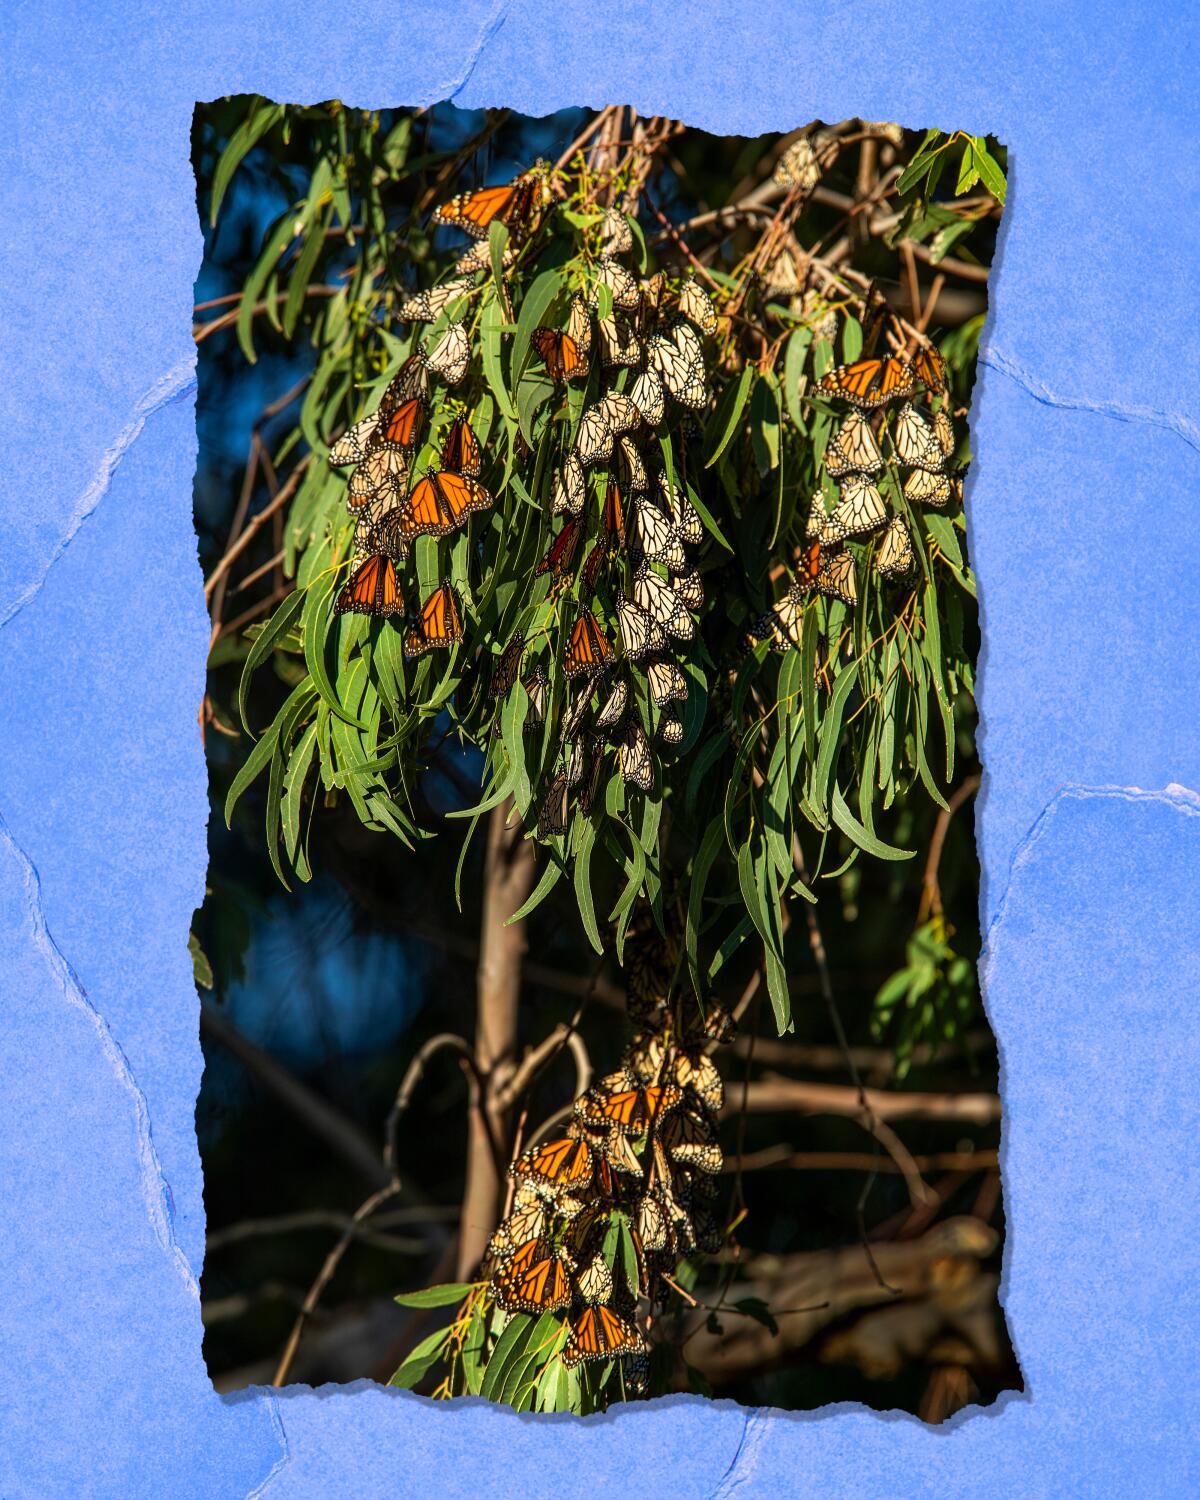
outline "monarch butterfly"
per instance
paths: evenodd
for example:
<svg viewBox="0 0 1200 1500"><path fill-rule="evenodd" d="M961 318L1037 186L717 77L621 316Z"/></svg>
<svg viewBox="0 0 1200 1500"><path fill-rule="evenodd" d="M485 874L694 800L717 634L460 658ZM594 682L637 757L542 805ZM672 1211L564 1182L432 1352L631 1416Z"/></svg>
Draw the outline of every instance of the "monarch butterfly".
<svg viewBox="0 0 1200 1500"><path fill-rule="evenodd" d="M639 374L629 393L632 402L639 412L643 422L648 426L654 428L662 424L665 412L665 390L661 379L654 369L646 369Z"/></svg>
<svg viewBox="0 0 1200 1500"><path fill-rule="evenodd" d="M704 538L704 528L699 513L679 484L668 485L665 474L660 477L660 485L664 498L668 502L673 520L684 542L691 546L699 546Z"/></svg>
<svg viewBox="0 0 1200 1500"><path fill-rule="evenodd" d="M577 694L574 701L570 703L562 721L560 733L560 744L574 738L582 729L590 706L592 695L592 687L589 681Z"/></svg>
<svg viewBox="0 0 1200 1500"><path fill-rule="evenodd" d="M724 1243L724 1235L716 1218L711 1209L699 1207L692 1216L692 1224L696 1248L701 1254L714 1255L720 1252Z"/></svg>
<svg viewBox="0 0 1200 1500"><path fill-rule="evenodd" d="M849 553L843 551L824 558L814 586L819 592L836 597L851 605L857 602L857 586L853 558Z"/></svg>
<svg viewBox="0 0 1200 1500"><path fill-rule="evenodd" d="M560 532L554 539L548 551L533 570L535 578L550 571L554 584L561 583L570 575L574 559L584 529L577 520L568 519Z"/></svg>
<svg viewBox="0 0 1200 1500"><path fill-rule="evenodd" d="M554 514L566 514L577 517L581 514L586 496L584 472L578 457L573 453L568 456L555 480L552 509Z"/></svg>
<svg viewBox="0 0 1200 1500"><path fill-rule="evenodd" d="M676 592L663 578L644 564L638 571L633 580L633 596L636 603L668 634L680 640L691 640L695 632L695 623Z"/></svg>
<svg viewBox="0 0 1200 1500"><path fill-rule="evenodd" d="M586 1304L608 1304L613 1290L613 1281L612 1272L600 1254L597 1254L579 1276L577 1284L579 1294Z"/></svg>
<svg viewBox="0 0 1200 1500"><path fill-rule="evenodd" d="M883 458L874 434L864 417L858 412L853 412L844 421L827 448L824 457L826 471L832 478L839 479L852 472L877 473L883 466Z"/></svg>
<svg viewBox="0 0 1200 1500"><path fill-rule="evenodd" d="M612 647L601 631L591 610L582 609L572 628L564 658L564 670L569 679L584 673L594 673L603 669L613 657Z"/></svg>
<svg viewBox="0 0 1200 1500"><path fill-rule="evenodd" d="M702 608L705 596L702 579L698 570L694 568L687 572L679 574L672 580L672 587L686 608L694 612Z"/></svg>
<svg viewBox="0 0 1200 1500"><path fill-rule="evenodd" d="M687 559L682 536L670 519L647 497L639 497L630 508L628 527L629 546L636 565L643 560L649 560L677 570L686 568Z"/></svg>
<svg viewBox="0 0 1200 1500"><path fill-rule="evenodd" d="M615 684L595 720L595 729L603 731L611 730L619 723L625 711L629 693L628 683L620 679Z"/></svg>
<svg viewBox="0 0 1200 1500"><path fill-rule="evenodd" d="M622 393L613 391L605 395L599 404L615 436L636 428L640 420L640 413L630 398Z"/></svg>
<svg viewBox="0 0 1200 1500"><path fill-rule="evenodd" d="M666 1059L666 1049L664 1037L656 1033L635 1036L623 1055L622 1064L639 1082L649 1083L658 1081L663 1072Z"/></svg>
<svg viewBox="0 0 1200 1500"><path fill-rule="evenodd" d="M399 306L398 316L402 321L417 322L434 322L449 302L474 290L474 277L460 277L406 298Z"/></svg>
<svg viewBox="0 0 1200 1500"><path fill-rule="evenodd" d="M814 139L807 135L800 135L783 153L775 165L772 180L779 186L786 188L798 188L805 193L810 193L820 180L822 168L814 148ZM827 149L832 146L835 151L840 147L835 137L826 137L825 132L818 132L815 140Z"/></svg>
<svg viewBox="0 0 1200 1500"><path fill-rule="evenodd" d="M641 362L642 354L641 342L636 335L621 327L616 316L598 319L597 335L600 348L601 362L605 369L634 367Z"/></svg>
<svg viewBox="0 0 1200 1500"><path fill-rule="evenodd" d="M572 1296L567 1263L544 1239L530 1239L519 1247L492 1278L492 1286L498 1303L508 1311L541 1312L556 1311L568 1305Z"/></svg>
<svg viewBox="0 0 1200 1500"><path fill-rule="evenodd" d="M883 534L875 562L877 570L882 577L894 577L903 575L913 566L914 556L909 533L902 519L896 516Z"/></svg>
<svg viewBox="0 0 1200 1500"><path fill-rule="evenodd" d="M810 586L803 582L794 582L783 596L756 623L750 630L750 634L759 641L769 639L775 649L785 650L790 646L800 647L801 642L800 635L804 610Z"/></svg>
<svg viewBox="0 0 1200 1500"><path fill-rule="evenodd" d="M589 300L590 308L595 311L599 302L599 288L603 285L609 289L613 307L630 312L639 306L639 293L636 281L630 272L616 260L609 257L601 257L597 263L597 269Z"/></svg>
<svg viewBox="0 0 1200 1500"><path fill-rule="evenodd" d="M651 696L656 706L663 707L672 701L686 701L688 694L688 684L683 672L675 662L665 659L652 658L645 665Z"/></svg>
<svg viewBox="0 0 1200 1500"><path fill-rule="evenodd" d="M952 486L950 478L944 474L919 469L915 469L907 478L904 485L904 495L911 504L932 506L936 508L943 508L952 496Z"/></svg>
<svg viewBox="0 0 1200 1500"><path fill-rule="evenodd" d="M381 551L389 555L404 555L402 551L395 554L384 533L384 523L403 503L402 493L398 485L391 485L380 491L363 506L352 512L355 518L353 544L355 552L370 552Z"/></svg>
<svg viewBox="0 0 1200 1500"><path fill-rule="evenodd" d="M423 604L420 617L406 632L403 649L405 657L418 658L434 648L444 648L459 643L463 637L462 623L456 598L450 583L445 579Z"/></svg>
<svg viewBox="0 0 1200 1500"><path fill-rule="evenodd" d="M654 652L664 651L667 647L667 640L662 628L645 610L641 605L633 602L622 593L617 596L616 609L622 642L626 654L632 661L638 661Z"/></svg>
<svg viewBox="0 0 1200 1500"><path fill-rule="evenodd" d="M727 1010L709 1000L701 1010L687 1017L681 1029L681 1036L685 1047L691 1048L705 1041L710 1041L725 1045L731 1043L737 1036L737 1024Z"/></svg>
<svg viewBox="0 0 1200 1500"><path fill-rule="evenodd" d="M648 1354L643 1351L636 1354L622 1356L620 1364L620 1376L624 1390L628 1395L643 1396L647 1394L649 1386L650 1362Z"/></svg>
<svg viewBox="0 0 1200 1500"><path fill-rule="evenodd" d="M412 396L401 401L387 413L382 412L372 440L372 448L385 448L407 456L416 446L426 411L424 397Z"/></svg>
<svg viewBox="0 0 1200 1500"><path fill-rule="evenodd" d="M328 455L328 461L331 467L338 468L362 462L368 454L371 439L381 414L376 410L349 427L333 444Z"/></svg>
<svg viewBox="0 0 1200 1500"><path fill-rule="evenodd" d="M836 367L825 374L818 383L817 389L823 393L841 398L862 409L874 409L891 401L908 397L914 388L914 375L911 366L901 356L894 355L884 358L871 358Z"/></svg>
<svg viewBox="0 0 1200 1500"><path fill-rule="evenodd" d="M817 490L812 497L804 535L808 541L827 545L843 540L846 534L845 527L836 510L830 514L826 512L823 491Z"/></svg>
<svg viewBox="0 0 1200 1500"><path fill-rule="evenodd" d="M633 236L626 216L617 209L610 207L604 211L600 226L600 253L603 258L628 253L633 247Z"/></svg>
<svg viewBox="0 0 1200 1500"><path fill-rule="evenodd" d="M567 786L573 790L582 783L591 765L592 759L591 752L595 736L584 733L571 740L571 749L566 771Z"/></svg>
<svg viewBox="0 0 1200 1500"><path fill-rule="evenodd" d="M887 521L887 511L879 491L865 475L851 475L840 488L840 499L832 517L841 528L843 536L857 536L875 530Z"/></svg>
<svg viewBox="0 0 1200 1500"><path fill-rule="evenodd" d="M571 1332L562 1354L563 1364L570 1369L584 1361L608 1359L621 1354L642 1352L645 1347L644 1339L636 1327L619 1316L605 1305L586 1307L571 1324Z"/></svg>
<svg viewBox="0 0 1200 1500"><path fill-rule="evenodd" d="M694 410L702 408L707 400L702 353L693 358L680 347L678 340L662 335L654 335L647 341L646 354L648 365L661 379L667 390L683 405ZM694 332L684 323L679 328L687 328L694 338Z"/></svg>
<svg viewBox="0 0 1200 1500"><path fill-rule="evenodd" d="M615 435L603 401L586 408L582 416L576 438L575 455L579 464L589 466L607 461L611 457Z"/></svg>
<svg viewBox="0 0 1200 1500"><path fill-rule="evenodd" d="M645 335L657 322L665 288L665 279L662 272L658 272L653 276L641 282L639 293L639 304L636 316L636 321L639 331Z"/></svg>
<svg viewBox="0 0 1200 1500"><path fill-rule="evenodd" d="M604 540L596 542L586 558L580 574L581 597L590 598L594 592L600 571L607 555L607 551Z"/></svg>
<svg viewBox="0 0 1200 1500"><path fill-rule="evenodd" d="M538 727L544 722L546 701L549 683L545 668L540 664L521 682L529 699L524 728L528 730Z"/></svg>
<svg viewBox="0 0 1200 1500"><path fill-rule="evenodd" d="M682 1051L677 1054L674 1069L675 1080L686 1091L690 1089L713 1111L719 1111L724 1104L724 1089L721 1077L711 1057L704 1051L687 1052Z"/></svg>
<svg viewBox="0 0 1200 1500"><path fill-rule="evenodd" d="M455 269L458 274L465 275L482 270L490 270L492 262L490 245L486 239L473 244L455 261ZM512 265L516 257L516 251L511 245L505 248L502 257L502 268L507 268Z"/></svg>
<svg viewBox="0 0 1200 1500"><path fill-rule="evenodd" d="M933 415L935 435L944 457L949 460L954 454L956 442L952 424L949 417L943 408L939 408Z"/></svg>
<svg viewBox="0 0 1200 1500"><path fill-rule="evenodd" d="M604 757L604 746L601 738L590 738L589 757L587 767L577 794L578 805L581 813L586 817L590 814L598 788Z"/></svg>
<svg viewBox="0 0 1200 1500"><path fill-rule="evenodd" d="M540 195L542 172L536 168L522 174L505 186L490 187L459 194L434 210L432 222L464 229L473 239L486 239L492 222L504 223L511 231L521 233L528 227Z"/></svg>
<svg viewBox="0 0 1200 1500"><path fill-rule="evenodd" d="M622 496L616 478L611 474L607 478L603 508L603 528L610 541L624 540L625 529Z"/></svg>
<svg viewBox="0 0 1200 1500"><path fill-rule="evenodd" d="M349 581L342 589L335 606L336 613L351 612L389 617L403 611L403 600L398 586L395 568L391 558L377 554L368 557L357 567Z"/></svg>
<svg viewBox="0 0 1200 1500"><path fill-rule="evenodd" d="M648 489L649 481L644 461L638 448L628 436L623 435L617 440L616 449L619 461L619 470L626 486L632 493L642 493Z"/></svg>
<svg viewBox="0 0 1200 1500"><path fill-rule="evenodd" d="M428 387L427 363L423 352L418 351L407 358L389 382L380 401L379 410L381 416L387 416L403 401L414 395L425 395Z"/></svg>
<svg viewBox="0 0 1200 1500"><path fill-rule="evenodd" d="M673 715L665 715L659 723L659 733L661 738L666 745L673 747L681 743L684 735L684 729L681 720Z"/></svg>
<svg viewBox="0 0 1200 1500"><path fill-rule="evenodd" d="M631 718L619 743L619 762L621 774L624 780L644 792L652 791L654 783L653 758L649 743L641 724Z"/></svg>
<svg viewBox="0 0 1200 1500"><path fill-rule="evenodd" d="M694 277L689 277L684 283L679 294L679 309L682 315L698 327L707 335L715 334L717 327L717 316L709 294L695 281Z"/></svg>
<svg viewBox="0 0 1200 1500"><path fill-rule="evenodd" d="M495 699L505 696L511 689L518 675L525 646L525 638L523 632L517 630L497 660L493 672L490 687L490 696Z"/></svg>
<svg viewBox="0 0 1200 1500"><path fill-rule="evenodd" d="M945 392L947 385L947 369L945 361L939 350L932 345L918 347L913 357L912 364L915 375L929 390L936 394Z"/></svg>
<svg viewBox="0 0 1200 1500"><path fill-rule="evenodd" d="M441 376L447 384L452 386L460 383L467 371L470 360L470 344L464 322L457 321L449 324L435 348L427 357L426 363L429 370Z"/></svg>
<svg viewBox="0 0 1200 1500"><path fill-rule="evenodd" d="M546 1227L547 1215L545 1202L529 1187L519 1187L515 1193L513 1210L501 1223L493 1235L489 1248L494 1255L507 1255L521 1245L542 1235Z"/></svg>
<svg viewBox="0 0 1200 1500"><path fill-rule="evenodd" d="M569 779L566 772L558 772L553 779L546 796L538 812L537 835L539 839L545 840L553 836L565 834L569 820Z"/></svg>
<svg viewBox="0 0 1200 1500"><path fill-rule="evenodd" d="M471 514L492 507L492 495L475 480L454 472L441 470L428 472L414 487L408 499L384 525L389 533L407 540L422 535L445 536L462 526Z"/></svg>
<svg viewBox="0 0 1200 1500"><path fill-rule="evenodd" d="M591 324L590 317L581 299L575 297L570 305L566 330L560 331L544 326L535 328L530 338L531 344L545 364L548 373L555 381L586 379L590 368Z"/></svg>
<svg viewBox="0 0 1200 1500"><path fill-rule="evenodd" d="M460 414L453 421L448 431L442 450L442 470L476 479L481 471L483 454L479 441L465 415Z"/></svg>
<svg viewBox="0 0 1200 1500"><path fill-rule="evenodd" d="M395 495L406 479L408 458L397 449L376 447L351 473L347 494L347 505L352 514L381 494Z"/></svg>
<svg viewBox="0 0 1200 1500"><path fill-rule="evenodd" d="M664 1148L669 1156L707 1174L719 1173L723 1164L723 1154L717 1141L715 1129L707 1119L680 1109L663 1123L661 1138Z"/></svg>
<svg viewBox="0 0 1200 1500"><path fill-rule="evenodd" d="M659 1251L667 1249L669 1242L669 1230L667 1216L660 1198L653 1192L647 1192L641 1200L638 1207L637 1224L638 1233L646 1250Z"/></svg>
<svg viewBox="0 0 1200 1500"><path fill-rule="evenodd" d="M529 1147L509 1168L509 1174L516 1182L556 1193L583 1190L591 1183L594 1172L594 1160L592 1148L586 1140L568 1136Z"/></svg>
<svg viewBox="0 0 1200 1500"><path fill-rule="evenodd" d="M595 1126L615 1128L636 1135L642 1134L657 1120L666 1116L677 1107L682 1097L681 1091L673 1084L657 1086L642 1086L629 1074L623 1070L605 1077L576 1102L576 1112L585 1123Z"/></svg>
<svg viewBox="0 0 1200 1500"><path fill-rule="evenodd" d="M892 435L892 440L897 456L902 464L936 472L944 469L944 455L933 430L910 403L905 403L898 413Z"/></svg>
<svg viewBox="0 0 1200 1500"><path fill-rule="evenodd" d="M612 1130L606 1133L600 1149L614 1170L629 1175L643 1175L644 1170L642 1161L634 1151L628 1137L620 1131Z"/></svg>

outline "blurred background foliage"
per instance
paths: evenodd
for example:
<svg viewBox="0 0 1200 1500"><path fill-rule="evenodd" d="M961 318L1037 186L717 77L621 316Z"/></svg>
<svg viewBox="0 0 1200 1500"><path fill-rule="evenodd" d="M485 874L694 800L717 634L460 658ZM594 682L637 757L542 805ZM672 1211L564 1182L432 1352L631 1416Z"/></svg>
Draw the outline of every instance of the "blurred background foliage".
<svg viewBox="0 0 1200 1500"><path fill-rule="evenodd" d="M422 841L416 856L341 800L316 798L305 833L303 880L283 891L265 781L246 787L227 830L222 810L252 745L239 724L238 692L256 629L289 597L306 538L297 531L288 478L362 412L362 392L391 372L400 353L387 297L415 289L412 269L462 240L409 217L457 151L472 146L464 185L507 181L540 157L554 161L591 115L574 109L540 119L439 106L421 113L285 107L242 96L198 108L193 148L206 250L195 293L200 365L196 522L214 622L209 688L203 711L211 784L209 891L193 935L207 1065L196 1117L205 1167L209 1246L203 1285L207 1362L219 1389L267 1380L325 1257L380 1176L379 1145L400 1078L431 1036L474 1029L485 854L478 839L460 860L462 824L446 820L480 801L488 755L434 715L408 782L413 826L447 835ZM708 1319L680 1378L749 1403L805 1408L844 1398L917 1410L932 1420L1020 1381L995 1302L1001 1210L997 1166L996 1056L975 985L978 879L969 800L978 785L971 675L978 639L972 588L954 588L953 777L901 776L887 801L886 842L919 853L911 860L856 858L856 839L839 827L812 847L820 931L838 1016L832 1017L806 919L793 922L772 991L754 994L726 1072L728 1193L747 1276L813 1272L830 1247L868 1245L875 1287L886 1254L924 1331L888 1330L870 1288L803 1336L746 1351ZM816 245L856 291L857 303L801 273L792 288L760 273L754 289L764 316L810 360L855 356L865 289L874 282L897 315L914 321L927 309L952 375L955 407L967 407L1004 184L1002 149L977 139L846 122L832 133L721 140L690 129L672 139L649 187L653 214L668 227L687 224L760 192L797 140L840 140L793 228L795 260ZM387 1376L434 1324L390 1300L397 1288L427 1285L461 1232L466 1087L463 1071L443 1055L422 1079L398 1146L404 1191L358 1232L316 1305L289 1378L310 1381ZM575 1016L598 1073L615 1066L626 1036L620 969L595 959L566 881L530 914L520 997L520 1036L532 1043ZM727 617L727 652L777 593L766 577L770 539L759 534L741 554L741 590L708 587ZM304 657L273 651L246 685L246 720L260 732L305 676ZM727 494L775 481L783 467L746 423L717 470ZM900 1157L863 1128L858 1086L887 1090L904 1081ZM756 226L718 222L700 253L719 273L754 251ZM802 530L813 473L789 474L770 527L772 540ZM729 1004L748 991L762 947L738 940L713 983ZM565 1063L538 1078L525 1106L539 1120L571 1100L573 1079ZM363 294L364 244L375 244L389 268L382 307ZM796 419L781 342L776 414L757 436ZM714 413L722 432L758 410L749 387ZM346 366L314 382L325 351L343 338ZM950 572L969 581L961 520ZM898 1163L907 1158L924 1179L919 1202ZM760 646L753 660L778 673L797 652L769 658Z"/></svg>

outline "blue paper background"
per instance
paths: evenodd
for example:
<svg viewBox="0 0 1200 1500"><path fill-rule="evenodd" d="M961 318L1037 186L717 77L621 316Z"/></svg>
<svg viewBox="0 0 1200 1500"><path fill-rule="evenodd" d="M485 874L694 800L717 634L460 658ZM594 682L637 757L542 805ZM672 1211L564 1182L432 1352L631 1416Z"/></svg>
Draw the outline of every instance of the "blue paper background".
<svg viewBox="0 0 1200 1500"><path fill-rule="evenodd" d="M1199 654L1193 517L1199 475L1195 13L1119 4L781 3L394 3L10 3L3 16L0 154L0 431L4 433L0 565L0 1496L39 1497L595 1496L892 1496L1193 1495L1200 1486L1194 1414L1200 1346L1198 1139L1200 1132L1200 797L1200 746L1193 704ZM793 1416L682 1397L592 1420L524 1418L474 1402L446 1407L371 1387L217 1399L201 1362L202 1183L192 1119L202 1059L186 935L205 873L205 770L196 721L208 635L190 510L195 448L191 292L201 253L188 143L194 101L243 90L301 102L506 104L533 115L568 104L624 102L723 134L855 116L992 133L1010 146L1011 185L974 408L967 506L983 608L985 994L1004 1060L1005 1304L1028 1390L934 1430L852 1409Z"/></svg>

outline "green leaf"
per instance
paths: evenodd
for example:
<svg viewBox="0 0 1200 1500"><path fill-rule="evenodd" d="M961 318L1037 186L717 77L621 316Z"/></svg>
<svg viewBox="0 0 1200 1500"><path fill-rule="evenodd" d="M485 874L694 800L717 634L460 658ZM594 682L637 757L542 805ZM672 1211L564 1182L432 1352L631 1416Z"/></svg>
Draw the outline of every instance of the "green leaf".
<svg viewBox="0 0 1200 1500"><path fill-rule="evenodd" d="M748 363L743 369L736 385L728 384L724 390L711 420L709 432L721 434L706 463L706 468L712 468L718 461L737 430L739 422L749 396L756 368Z"/></svg>
<svg viewBox="0 0 1200 1500"><path fill-rule="evenodd" d="M512 925L528 916L547 896L565 872L566 864L551 853L536 887L524 904L505 921L504 926Z"/></svg>
<svg viewBox="0 0 1200 1500"><path fill-rule="evenodd" d="M211 965L200 944L194 932L189 932L188 943L188 948L192 957L194 981L200 987L211 990L215 984Z"/></svg>
<svg viewBox="0 0 1200 1500"><path fill-rule="evenodd" d="M484 302L480 324L480 339L484 377L502 414L511 421L515 421L517 415L503 377L501 361L501 345L503 321L502 309L494 294Z"/></svg>
<svg viewBox="0 0 1200 1500"><path fill-rule="evenodd" d="M520 378L529 359L531 345L530 341L535 328L541 324L563 283L559 271L550 270L540 274L525 293L522 299L510 356L510 385L514 390L519 389Z"/></svg>
<svg viewBox="0 0 1200 1500"><path fill-rule="evenodd" d="M884 860L894 861L912 858L916 851L899 848L883 842L856 819L844 800L839 788L835 785L832 792L831 809L833 821L841 831L865 852Z"/></svg>
<svg viewBox="0 0 1200 1500"><path fill-rule="evenodd" d="M235 776L227 794L225 809L226 826L231 828L233 811L243 791L269 764L275 751L280 721L278 716L274 722L257 742Z"/></svg>
<svg viewBox="0 0 1200 1500"><path fill-rule="evenodd" d="M796 428L803 433L806 426L800 407L800 384L803 377L804 364L811 344L813 335L811 327L797 327L790 335L787 342L784 365L783 389L785 401L789 415Z"/></svg>
<svg viewBox="0 0 1200 1500"><path fill-rule="evenodd" d="M698 953L698 942L704 893L714 860L724 840L724 828L722 816L717 815L710 820L692 863L692 871L685 920L685 948L694 989L700 999L706 998L706 989L701 980Z"/></svg>
<svg viewBox="0 0 1200 1500"><path fill-rule="evenodd" d="M1005 175L999 164L989 152L985 138L975 136L972 141L974 160L977 171L985 186L998 200L1001 205L1005 205L1007 184Z"/></svg>
<svg viewBox="0 0 1200 1500"><path fill-rule="evenodd" d="M512 1316L500 1336L488 1362L479 1394L486 1399L496 1400L505 1379L514 1362L518 1359L528 1340L533 1326L533 1320L528 1315L517 1313Z"/></svg>
<svg viewBox="0 0 1200 1500"><path fill-rule="evenodd" d="M410 1293L397 1294L393 1300L399 1305L412 1308L425 1309L450 1305L456 1305L464 1301L467 1296L475 1287L475 1283L449 1283L435 1286Z"/></svg>
<svg viewBox="0 0 1200 1500"><path fill-rule="evenodd" d="M210 224L215 226L222 201L232 176L246 155L285 114L285 106L267 102L257 95L259 102L251 108L246 118L231 135L217 163L213 173L210 212Z"/></svg>
<svg viewBox="0 0 1200 1500"><path fill-rule="evenodd" d="M842 667L837 678L821 725L816 762L809 788L809 801L818 812L823 814L829 811L828 792L830 779L840 746L842 721L848 699L857 681L856 664L851 662Z"/></svg>
<svg viewBox="0 0 1200 1500"><path fill-rule="evenodd" d="M406 1358L390 1379L389 1385L403 1389L412 1389L438 1361L449 1337L450 1328L443 1328L436 1331L418 1344Z"/></svg>
<svg viewBox="0 0 1200 1500"><path fill-rule="evenodd" d="M306 227L301 251L290 274L282 319L282 327L285 338L291 340L306 299L311 276L325 243L325 232L332 222L334 206L331 201Z"/></svg>
<svg viewBox="0 0 1200 1500"><path fill-rule="evenodd" d="M582 825L574 855L573 880L582 923L589 942L597 954L603 954L604 948L599 932L595 914L594 899L591 887L590 864L596 837L596 828L593 821L589 820Z"/></svg>

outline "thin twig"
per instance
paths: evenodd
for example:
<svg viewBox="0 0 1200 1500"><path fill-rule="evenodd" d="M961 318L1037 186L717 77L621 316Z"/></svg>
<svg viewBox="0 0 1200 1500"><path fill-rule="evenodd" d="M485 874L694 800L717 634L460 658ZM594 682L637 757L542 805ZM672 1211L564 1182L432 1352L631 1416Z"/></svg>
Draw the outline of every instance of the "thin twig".
<svg viewBox="0 0 1200 1500"><path fill-rule="evenodd" d="M310 453L299 462L279 491L264 508L251 519L236 541L226 551L214 568L205 584L205 597L210 598L217 585L263 524L279 509L291 499L312 459Z"/></svg>
<svg viewBox="0 0 1200 1500"><path fill-rule="evenodd" d="M415 1056L406 1071L388 1114L385 1127L383 1161L390 1173L396 1171L396 1134L400 1119L406 1110L430 1060L441 1050L453 1049L474 1064L473 1053L465 1040L456 1034L442 1033L427 1040Z"/></svg>
<svg viewBox="0 0 1200 1500"><path fill-rule="evenodd" d="M946 806L939 811L930 843L922 884L918 913L918 926L931 915L940 915L943 909L938 874L943 849L950 822L954 815L978 789L981 783L981 776L977 773L967 777L951 796Z"/></svg>
<svg viewBox="0 0 1200 1500"><path fill-rule="evenodd" d="M394 1179L368 1198L356 1211L337 1243L329 1253L317 1277L311 1285L298 1314L271 1382L277 1389L285 1383L307 1319L311 1315L349 1247L353 1243L360 1225L381 1205L401 1190L400 1182Z"/></svg>

